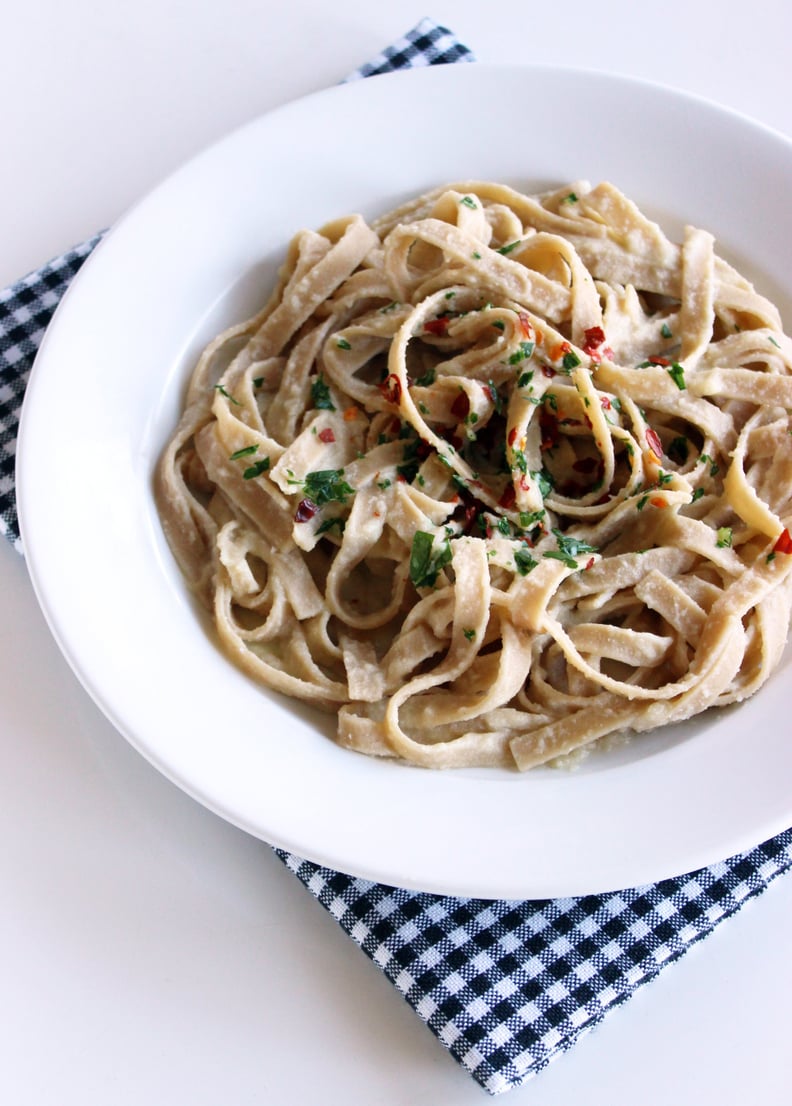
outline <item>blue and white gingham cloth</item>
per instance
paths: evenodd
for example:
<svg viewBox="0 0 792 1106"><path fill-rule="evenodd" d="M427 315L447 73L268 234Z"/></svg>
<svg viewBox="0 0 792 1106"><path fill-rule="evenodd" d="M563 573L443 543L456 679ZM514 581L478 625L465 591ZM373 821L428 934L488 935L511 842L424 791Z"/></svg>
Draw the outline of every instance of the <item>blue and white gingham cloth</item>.
<svg viewBox="0 0 792 1106"><path fill-rule="evenodd" d="M792 865L791 829L748 852L693 873L620 892L552 900L493 901L418 893L355 878L278 850L278 856L390 980L445 1047L490 1094L498 1094L521 1084L566 1050L611 1011ZM65 290L101 236L96 236L0 292L0 530L22 552L14 495L15 444L21 405L30 369L45 330ZM357 79L403 68L474 60L472 53L447 30L426 19L348 79Z"/></svg>

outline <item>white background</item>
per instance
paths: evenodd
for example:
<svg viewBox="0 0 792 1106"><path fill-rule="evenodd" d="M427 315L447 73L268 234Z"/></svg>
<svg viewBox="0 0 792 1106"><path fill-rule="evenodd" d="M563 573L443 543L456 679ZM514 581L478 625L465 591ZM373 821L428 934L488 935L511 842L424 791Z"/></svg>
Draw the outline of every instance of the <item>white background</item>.
<svg viewBox="0 0 792 1106"><path fill-rule="evenodd" d="M452 1104L483 1103L488 1098L448 1056L392 987L263 845L215 818L155 773L101 717L62 661L37 609L22 560L3 542L0 558L0 1100L18 1106L225 1104ZM792 83L788 61L792 16L788 0L645 4L631 2L534 4L524 0L384 5L343 0L292 0L276 7L254 0L138 0L130 5L44 0L5 6L0 90L3 118L0 184L0 286L114 221L144 191L206 143L271 107L335 83L427 14L449 27L485 61L556 63L640 76L707 96L792 136ZM505 1097L509 1103L551 1106L583 1101L589 1106L788 1103L792 1084L788 1045L792 986L792 878L786 876L663 974L536 1079ZM535 104L515 114L515 141L529 142ZM789 218L788 184L779 186L779 218Z"/></svg>

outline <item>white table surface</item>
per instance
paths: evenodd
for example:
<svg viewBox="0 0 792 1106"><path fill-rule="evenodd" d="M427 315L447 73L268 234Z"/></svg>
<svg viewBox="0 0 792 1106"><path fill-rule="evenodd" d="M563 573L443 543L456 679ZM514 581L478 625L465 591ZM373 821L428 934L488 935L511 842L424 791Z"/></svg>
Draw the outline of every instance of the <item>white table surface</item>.
<svg viewBox="0 0 792 1106"><path fill-rule="evenodd" d="M393 988L265 846L207 812L156 773L112 728L76 682L45 627L20 557L2 542L0 565L0 1101L16 1106L261 1104L479 1104L488 1098L445 1052ZM785 0L589 4L574 0L548 5L509 0L486 6L472 0L384 5L354 0L293 0L278 6L251 0L138 0L129 6L89 0L40 0L32 5L5 4L0 89L4 111L0 181L0 286L111 222L169 170L228 129L285 101L334 83L426 15L450 27L486 61L559 63L637 75L705 95L792 136L792 83L787 55L792 36L792 6ZM792 1084L789 1038L792 983L792 877L781 878L533 1081L504 1100L533 1106L788 1103ZM788 218L789 196L778 197Z"/></svg>

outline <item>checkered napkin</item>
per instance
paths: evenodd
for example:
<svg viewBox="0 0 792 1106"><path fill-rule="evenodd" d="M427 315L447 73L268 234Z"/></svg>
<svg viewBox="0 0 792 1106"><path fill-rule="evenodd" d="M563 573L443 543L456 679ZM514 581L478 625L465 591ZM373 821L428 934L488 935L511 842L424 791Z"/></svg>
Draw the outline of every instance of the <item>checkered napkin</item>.
<svg viewBox="0 0 792 1106"><path fill-rule="evenodd" d="M351 877L277 850L279 857L361 948L376 963L442 1043L486 1090L495 1095L519 1085L571 1046L613 1009L792 865L792 829L746 853L688 875L621 892L542 901L492 901L417 893ZM14 498L14 455L19 412L31 364L45 329L63 293L98 240L99 235L0 292L0 529L22 552ZM473 60L472 53L447 30L426 19L349 79L356 79L413 66Z"/></svg>

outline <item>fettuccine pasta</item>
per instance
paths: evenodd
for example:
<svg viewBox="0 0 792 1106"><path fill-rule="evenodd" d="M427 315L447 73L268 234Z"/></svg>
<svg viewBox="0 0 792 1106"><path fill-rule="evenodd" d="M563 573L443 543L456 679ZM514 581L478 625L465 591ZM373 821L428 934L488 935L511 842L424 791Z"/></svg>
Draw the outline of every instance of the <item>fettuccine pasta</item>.
<svg viewBox="0 0 792 1106"><path fill-rule="evenodd" d="M533 197L495 183L470 182L442 187L369 224L358 214L294 237L270 300L255 317L224 332L206 348L192 375L181 420L157 470L156 491L166 537L191 588L212 611L222 648L250 677L338 715L338 741L347 748L431 767L495 765L530 769L614 734L643 732L750 696L765 682L782 656L792 605L792 348L775 307L715 252L711 234L689 227L676 245L613 185L577 183Z"/></svg>

